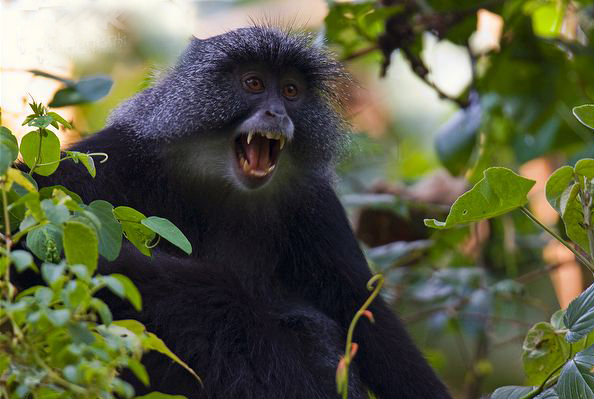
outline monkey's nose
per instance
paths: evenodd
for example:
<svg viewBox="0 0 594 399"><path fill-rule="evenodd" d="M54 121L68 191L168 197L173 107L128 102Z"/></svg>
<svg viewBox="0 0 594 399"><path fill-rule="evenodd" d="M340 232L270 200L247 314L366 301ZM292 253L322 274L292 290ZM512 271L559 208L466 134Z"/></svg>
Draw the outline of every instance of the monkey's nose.
<svg viewBox="0 0 594 399"><path fill-rule="evenodd" d="M277 117L281 117L285 116L285 113L281 111L267 110L265 111L265 115L273 118Z"/></svg>

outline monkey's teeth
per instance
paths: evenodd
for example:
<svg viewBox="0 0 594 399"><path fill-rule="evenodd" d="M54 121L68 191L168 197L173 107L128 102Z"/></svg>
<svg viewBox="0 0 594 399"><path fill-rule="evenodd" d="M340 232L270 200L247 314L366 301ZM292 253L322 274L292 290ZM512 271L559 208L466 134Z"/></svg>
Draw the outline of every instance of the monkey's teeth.
<svg viewBox="0 0 594 399"><path fill-rule="evenodd" d="M263 176L267 175L268 172L267 171L255 170L251 170L249 173L253 176L259 177L263 177Z"/></svg>
<svg viewBox="0 0 594 399"><path fill-rule="evenodd" d="M282 150L285 144L285 138L281 136L280 139L280 149Z"/></svg>
<svg viewBox="0 0 594 399"><path fill-rule="evenodd" d="M266 170L266 174L267 174L273 171L274 170L276 165L274 164L272 165Z"/></svg>
<svg viewBox="0 0 594 399"><path fill-rule="evenodd" d="M250 166L248 162L245 158L241 157L240 160L240 165L244 173L248 173L250 170Z"/></svg>
<svg viewBox="0 0 594 399"><path fill-rule="evenodd" d="M254 132L250 132L249 134L248 132L247 141L248 146L252 140L255 133Z"/></svg>

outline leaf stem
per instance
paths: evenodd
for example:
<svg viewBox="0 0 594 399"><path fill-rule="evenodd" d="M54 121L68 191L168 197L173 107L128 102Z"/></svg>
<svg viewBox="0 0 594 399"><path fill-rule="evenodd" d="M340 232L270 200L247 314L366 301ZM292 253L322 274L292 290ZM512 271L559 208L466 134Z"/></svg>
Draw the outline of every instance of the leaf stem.
<svg viewBox="0 0 594 399"><path fill-rule="evenodd" d="M588 259L582 254L572 247L572 245L561 237L555 232L541 222L524 206L520 207L520 209L524 214L548 233L556 239L571 251L575 255L577 260L585 266L594 274L594 266L592 266L591 259L588 255Z"/></svg>
<svg viewBox="0 0 594 399"><path fill-rule="evenodd" d="M345 360L345 378L343 386L342 397L344 399L348 399L348 386L349 366L353 358L351 355L352 341L355 327L358 321L379 293L384 282L384 277L380 274L376 274L367 282L367 290L373 291L371 294L361 307L356 313L351 322L347 334L344 362Z"/></svg>
<svg viewBox="0 0 594 399"><path fill-rule="evenodd" d="M591 186L587 177L583 177L583 186L580 184L578 184L580 202L582 206L583 220L583 226L586 231L588 239L589 247L589 252L591 256L594 256L594 230L592 224L592 199ZM594 262L589 263L594 267ZM576 179L582 177L576 177Z"/></svg>
<svg viewBox="0 0 594 399"><path fill-rule="evenodd" d="M6 188L5 183L7 177L3 176L0 179L0 189L2 197L2 203L4 224L5 228L4 241L5 245L4 249L6 254L2 255L8 257L10 263L10 253L13 241L12 242L10 219L8 209L8 200L6 192ZM9 299L12 299L13 295L12 285L10 279L10 264L9 262L4 274L4 284L7 289L6 295L7 294Z"/></svg>
<svg viewBox="0 0 594 399"><path fill-rule="evenodd" d="M36 164L36 167L52 165L53 164L61 162L68 159L74 159L75 157L71 155L68 155L58 160L50 162L38 164ZM100 161L98 162L103 163L108 160L108 155L105 153L100 152L98 153L89 153L85 155L92 156L100 156L105 157Z"/></svg>
<svg viewBox="0 0 594 399"><path fill-rule="evenodd" d="M39 139L39 143L37 155L35 159L34 163L30 170L28 174L31 176L36 168L39 166L38 163L40 161L41 157L42 146L43 134L42 128L38 128Z"/></svg>
<svg viewBox="0 0 594 399"><path fill-rule="evenodd" d="M561 364L548 374L541 384L537 388L520 398L521 399L531 399L533 398L542 392L547 388L555 384L560 376L557 376L552 379L550 378L554 375L567 363L568 359L567 361Z"/></svg>

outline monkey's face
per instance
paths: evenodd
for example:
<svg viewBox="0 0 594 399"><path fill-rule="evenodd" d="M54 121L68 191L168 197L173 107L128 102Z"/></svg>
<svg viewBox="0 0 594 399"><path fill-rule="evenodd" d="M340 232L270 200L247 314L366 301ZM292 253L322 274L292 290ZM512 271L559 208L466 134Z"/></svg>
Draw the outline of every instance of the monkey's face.
<svg viewBox="0 0 594 399"><path fill-rule="evenodd" d="M204 40L194 39L176 66L164 79L120 108L112 121L143 136L151 137L159 142L158 151L163 155L162 164L184 189L196 191L197 196L206 192L218 194L240 193L240 201L244 201L246 192L260 204L261 194L291 193L297 184L309 185L313 178L328 178L344 137L345 124L339 111L343 92L340 86L347 76L339 64L328 57L322 48L313 45L309 37L294 35L271 28L255 28L242 29Z"/></svg>
<svg viewBox="0 0 594 399"><path fill-rule="evenodd" d="M249 109L246 116L233 130L231 134L232 169L238 183L249 189L259 188L272 179L286 148L291 145L294 138L295 128L291 115L302 105L306 94L306 85L301 74L293 70L272 71L260 65L251 65L239 68L233 75L236 81L236 87Z"/></svg>

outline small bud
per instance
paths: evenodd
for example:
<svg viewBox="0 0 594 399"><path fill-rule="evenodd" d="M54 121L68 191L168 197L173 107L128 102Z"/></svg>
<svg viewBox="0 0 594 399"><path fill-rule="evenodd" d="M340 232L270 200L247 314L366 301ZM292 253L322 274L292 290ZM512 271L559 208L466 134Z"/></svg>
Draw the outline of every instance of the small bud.
<svg viewBox="0 0 594 399"><path fill-rule="evenodd" d="M368 310L364 310L366 311L363 311L362 315L366 317L370 320L370 322L374 323L375 321L374 317L372 312Z"/></svg>
<svg viewBox="0 0 594 399"><path fill-rule="evenodd" d="M358 344L353 342L351 346L350 357L351 361L354 358L358 350L359 346Z"/></svg>
<svg viewBox="0 0 594 399"><path fill-rule="evenodd" d="M341 356L338 364L336 372L336 377L337 391L340 395L341 394L345 388L346 378L347 373L345 357Z"/></svg>

